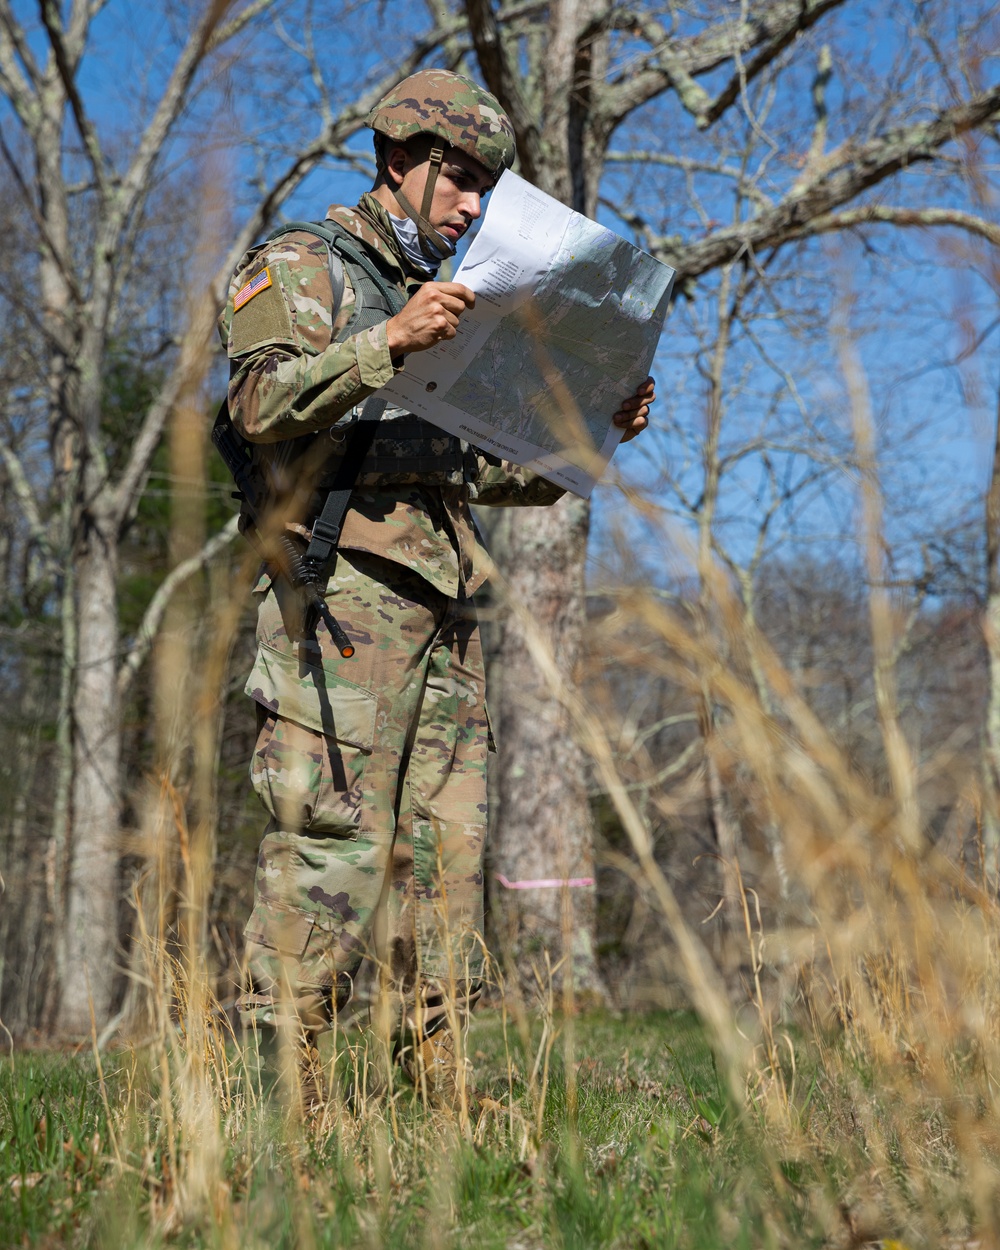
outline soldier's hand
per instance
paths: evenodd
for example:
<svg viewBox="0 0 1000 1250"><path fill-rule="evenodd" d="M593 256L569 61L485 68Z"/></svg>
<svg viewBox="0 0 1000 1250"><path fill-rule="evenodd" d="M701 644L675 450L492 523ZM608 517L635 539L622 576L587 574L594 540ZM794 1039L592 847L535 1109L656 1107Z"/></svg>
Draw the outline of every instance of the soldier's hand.
<svg viewBox="0 0 1000 1250"><path fill-rule="evenodd" d="M388 344L391 355L396 356L433 347L440 341L455 337L461 313L475 305L475 294L463 284L451 282L427 282L419 288L400 313L388 319L386 324Z"/></svg>
<svg viewBox="0 0 1000 1250"><path fill-rule="evenodd" d="M633 395L623 401L619 410L614 414L613 421L615 425L623 430L622 442L627 442L643 431L649 425L648 416L650 408L655 399L655 383L653 377L648 377L637 389Z"/></svg>

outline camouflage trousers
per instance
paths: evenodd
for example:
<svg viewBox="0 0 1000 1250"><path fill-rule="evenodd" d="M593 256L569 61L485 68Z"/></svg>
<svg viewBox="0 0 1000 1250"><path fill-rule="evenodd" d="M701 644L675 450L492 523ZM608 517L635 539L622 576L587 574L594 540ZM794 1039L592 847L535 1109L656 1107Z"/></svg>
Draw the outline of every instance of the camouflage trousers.
<svg viewBox="0 0 1000 1250"><path fill-rule="evenodd" d="M260 593L257 659L246 689L258 706L259 731L251 767L252 785L271 817L260 848L253 911L246 927L248 984L239 1005L245 1023L272 1024L284 1019L320 1031L350 1002L364 961L374 960L382 993L391 1000L396 1021L426 1034L456 1007L461 1017L476 996L482 971L483 855L486 824L486 765L489 740L480 637L472 602L451 600L409 569L365 552L341 552L326 594L332 613L357 647L353 658L342 659L322 622L307 642L293 643L293 598L280 581Z"/></svg>

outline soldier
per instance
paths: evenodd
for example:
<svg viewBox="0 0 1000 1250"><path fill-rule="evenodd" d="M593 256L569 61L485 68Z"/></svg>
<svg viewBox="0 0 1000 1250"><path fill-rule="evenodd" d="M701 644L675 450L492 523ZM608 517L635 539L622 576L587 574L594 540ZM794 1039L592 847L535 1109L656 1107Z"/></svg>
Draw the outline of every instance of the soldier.
<svg viewBox="0 0 1000 1250"><path fill-rule="evenodd" d="M483 660L472 597L487 575L469 504L552 504L563 491L532 472L479 453L434 426L367 398L405 367L406 356L454 336L460 317L476 296L460 283L434 281L438 266L480 214L482 199L515 156L513 128L496 99L465 76L430 69L408 77L379 102L366 120L375 133L378 179L355 208L331 207L323 224L333 241L306 228L294 229L246 254L234 277L219 327L233 366L228 398L232 426L252 444L277 493L285 486L281 523L307 553L319 548L327 614L304 625L293 588L267 564L253 589L259 603L257 659L246 689L257 705L259 731L251 767L252 785L271 817L260 848L253 912L246 928L248 983L239 1005L243 1021L265 1035L285 1021L308 1043L348 1004L362 960L376 953L400 1022L399 1045L412 1073L426 1073L432 1087L454 1092L453 1034L478 996L482 973L483 849L486 830L486 760L492 744L485 702ZM628 440L645 427L654 387L649 378L613 417ZM331 501L338 493L347 511L330 525ZM351 646L338 645L333 618L342 625Z"/></svg>

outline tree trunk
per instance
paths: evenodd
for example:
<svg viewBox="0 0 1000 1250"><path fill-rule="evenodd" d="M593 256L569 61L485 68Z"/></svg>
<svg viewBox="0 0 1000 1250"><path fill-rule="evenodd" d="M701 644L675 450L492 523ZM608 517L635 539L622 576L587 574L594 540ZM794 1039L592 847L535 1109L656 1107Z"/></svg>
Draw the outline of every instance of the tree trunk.
<svg viewBox="0 0 1000 1250"><path fill-rule="evenodd" d="M117 685L119 639L116 592L118 551L114 525L92 513L85 547L78 564L78 659L74 705L74 757L72 841L69 854L62 986L58 1022L61 1033L74 1036L90 1034L92 1017L99 1031L107 1023L113 1007L116 975L120 962L118 935L118 868L120 856L120 732Z"/></svg>
<svg viewBox="0 0 1000 1250"><path fill-rule="evenodd" d="M565 956L577 990L604 996L595 956L596 889L594 883L593 823L587 797L585 761L573 735L565 709L529 655L522 627L513 612L506 612L500 651L503 678L499 693L499 788L501 804L493 832L493 866L510 883L556 880L575 883L564 887L538 886L498 889L499 928L506 958L525 975L533 958L544 969L544 951L554 967ZM532 625L551 649L558 669L568 683L575 679L580 660L585 609L584 563L590 511L586 501L569 496L549 510L512 511L504 516L500 544L514 604L528 605ZM555 977L560 983L565 962Z"/></svg>
<svg viewBox="0 0 1000 1250"><path fill-rule="evenodd" d="M499 809L491 832L495 870L510 882L559 881L573 884L498 888L499 928L505 955L525 978L531 960L541 963L546 952L558 985L571 969L571 987L592 997L605 998L595 952L597 902L594 869L594 824L587 797L587 765L558 696L532 661L514 613L508 611L500 639L500 718ZM531 68L543 86L544 100L536 132L518 136L525 175L554 198L591 217L595 214L608 131L597 126L590 95L607 66L607 38L591 29L597 8L593 0L558 0L550 5L545 45L536 49L542 61ZM585 569L590 510L588 501L569 495L552 509L513 510L498 527L497 559L508 580L514 606L525 606L566 683L578 680L586 616ZM492 86L503 101L513 81L511 63L491 56L481 32L492 22L480 4L466 5L476 27L477 51Z"/></svg>
<svg viewBox="0 0 1000 1250"><path fill-rule="evenodd" d="M995 889L1000 874L998 860L1000 856L1000 726L1000 403L998 403L992 467L985 512L986 558L986 610L984 616L984 627L989 669L988 696L986 712L986 738L985 853L987 878Z"/></svg>

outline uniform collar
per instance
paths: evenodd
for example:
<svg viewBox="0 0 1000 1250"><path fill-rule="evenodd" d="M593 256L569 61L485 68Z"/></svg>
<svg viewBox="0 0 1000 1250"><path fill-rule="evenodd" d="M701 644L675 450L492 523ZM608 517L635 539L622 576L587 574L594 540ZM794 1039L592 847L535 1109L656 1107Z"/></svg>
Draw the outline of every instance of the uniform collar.
<svg viewBox="0 0 1000 1250"><path fill-rule="evenodd" d="M403 253L388 212L375 197L366 191L355 208L332 205L327 212L327 218L336 222L374 249L383 261L399 272L401 283L428 280L431 276L427 271L416 266Z"/></svg>

